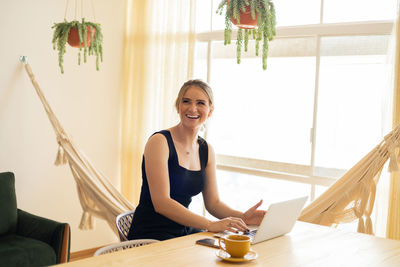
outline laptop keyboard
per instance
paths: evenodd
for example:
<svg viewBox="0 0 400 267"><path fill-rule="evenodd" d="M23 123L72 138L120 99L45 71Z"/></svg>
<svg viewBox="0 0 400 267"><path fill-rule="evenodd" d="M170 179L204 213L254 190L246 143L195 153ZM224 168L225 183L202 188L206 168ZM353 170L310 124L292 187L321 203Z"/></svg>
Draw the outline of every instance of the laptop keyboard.
<svg viewBox="0 0 400 267"><path fill-rule="evenodd" d="M242 232L236 233L227 231L218 233L215 233L214 236L215 237L219 238L230 234L240 234L248 236L251 238L253 238L255 235L257 231L257 229L253 229L255 230L251 230L247 232Z"/></svg>
<svg viewBox="0 0 400 267"><path fill-rule="evenodd" d="M253 238L255 235L257 231L257 229L252 230L247 232L245 232L242 234L250 237Z"/></svg>

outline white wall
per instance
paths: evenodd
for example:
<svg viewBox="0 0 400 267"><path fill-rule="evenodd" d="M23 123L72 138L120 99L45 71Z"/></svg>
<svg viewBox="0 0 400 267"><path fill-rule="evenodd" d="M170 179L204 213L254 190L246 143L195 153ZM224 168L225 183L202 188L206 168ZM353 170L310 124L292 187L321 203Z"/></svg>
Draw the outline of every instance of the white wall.
<svg viewBox="0 0 400 267"><path fill-rule="evenodd" d="M53 22L63 22L66 0L1 0L0 5L0 137L0 172L11 171L15 173L18 207L31 213L64 222L68 222L72 228L71 252L115 242L117 238L111 231L106 223L96 219L96 229L92 231L82 231L78 229L82 210L76 192L76 186L69 168L65 165L57 167L53 165L57 150L55 136L46 114L22 65L19 61L19 55L26 55L38 82L47 97L50 104L67 132L98 168L119 188L119 116L124 22L125 14L125 0L94 0L96 19L102 26L104 38L103 48L104 52L104 60L100 67L100 71L95 71L95 57L90 58L88 63L77 66L77 50L68 46L65 56L65 74L61 75L58 65L57 51L53 50L51 42ZM92 20L93 16L87 7L84 16ZM73 10L70 6L68 20L73 17ZM75 1L69 1L72 6Z"/></svg>

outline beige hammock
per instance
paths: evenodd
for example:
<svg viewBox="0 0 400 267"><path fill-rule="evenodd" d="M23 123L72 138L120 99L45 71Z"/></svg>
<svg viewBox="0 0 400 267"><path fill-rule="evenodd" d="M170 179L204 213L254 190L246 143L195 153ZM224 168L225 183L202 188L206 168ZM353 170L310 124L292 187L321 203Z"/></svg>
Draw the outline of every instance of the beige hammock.
<svg viewBox="0 0 400 267"><path fill-rule="evenodd" d="M299 220L328 226L351 221L358 219L359 223L358 231L372 234L372 224L370 216L374 205L376 186L385 162L390 158L389 171L399 171L399 162L398 158L400 142L400 124L386 136L384 140L362 159L324 193L303 210ZM115 219L118 214L134 208L90 162L73 144L65 132L51 109L35 79L29 64L27 64L26 57L22 57L21 59L36 91L44 107L57 136L57 141L59 145L57 157L55 164L59 165L68 162L77 185L80 202L84 211L80 225L81 229L92 229L92 215L106 220L112 229L116 232Z"/></svg>
<svg viewBox="0 0 400 267"><path fill-rule="evenodd" d="M59 147L55 164L56 165L64 164L68 162L72 173L76 182L79 199L83 210L81 221L79 227L81 229L93 229L93 220L92 215L105 220L116 234L117 232L115 222L116 216L126 211L134 209L133 205L124 198L101 172L95 168L91 162L87 158L72 142L64 130L53 112L34 77L30 66L27 62L27 58L25 56L20 59L24 64L27 72L36 91L44 107L50 121L54 129Z"/></svg>
<svg viewBox="0 0 400 267"><path fill-rule="evenodd" d="M390 133L385 136L383 141L379 144L329 188L319 197L303 210L299 220L329 226L334 224L350 222L358 218L358 232L364 233L373 234L371 216L374 204L377 184L379 180L381 172L386 161L390 158L389 167L389 171L399 171L400 125L399 123Z"/></svg>

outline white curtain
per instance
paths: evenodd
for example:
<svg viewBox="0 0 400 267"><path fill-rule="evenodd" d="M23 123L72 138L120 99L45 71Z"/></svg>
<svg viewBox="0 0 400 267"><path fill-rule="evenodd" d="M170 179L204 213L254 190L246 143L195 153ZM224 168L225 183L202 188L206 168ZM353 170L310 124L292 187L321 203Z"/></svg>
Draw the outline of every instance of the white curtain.
<svg viewBox="0 0 400 267"><path fill-rule="evenodd" d="M144 145L152 132L170 127L178 118L174 109L174 100L181 85L188 79L192 77L193 67L194 44L195 0L171 0L167 1L147 0L127 0L127 15L124 48L124 86L122 96L122 141L121 158L122 192L132 203L137 204L140 192L141 178L141 163Z"/></svg>

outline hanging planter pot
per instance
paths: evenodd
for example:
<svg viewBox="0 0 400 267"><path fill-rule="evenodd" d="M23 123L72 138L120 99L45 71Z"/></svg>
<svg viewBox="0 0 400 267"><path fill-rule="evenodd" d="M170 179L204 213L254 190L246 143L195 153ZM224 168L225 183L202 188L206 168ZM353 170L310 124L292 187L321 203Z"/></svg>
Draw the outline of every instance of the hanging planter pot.
<svg viewBox="0 0 400 267"><path fill-rule="evenodd" d="M82 41L80 41L80 39L78 27L71 27L71 28L68 35L68 44L72 47L78 48L81 47L85 47L85 43ZM89 47L90 47L92 39L93 39L96 31L94 27L88 26L86 28L87 35L86 33L86 46Z"/></svg>
<svg viewBox="0 0 400 267"><path fill-rule="evenodd" d="M78 55L78 65L80 65L81 59L81 53L83 49L84 63L88 62L87 61L87 55L96 55L96 69L99 70L99 65L100 61L103 61L103 56L102 45L103 37L100 24L95 23L91 22L86 22L83 17L81 22L75 20L70 22L66 21L59 23L55 23L52 27L54 30L52 42L53 44L53 48L58 51L59 66L62 74L64 73L63 62L63 58L66 51L66 44L67 42L73 47L79 48Z"/></svg>
<svg viewBox="0 0 400 267"><path fill-rule="evenodd" d="M256 40L256 56L259 55L260 42L262 42L262 66L264 70L267 68L267 60L269 44L273 39L276 34L276 21L274 5L271 0L222 0L217 9L217 13L221 15L225 11L224 45L231 44L232 24L237 25L238 28L236 46L237 63L240 64L241 60L241 54L243 46L245 53L248 49L248 41L251 36Z"/></svg>
<svg viewBox="0 0 400 267"><path fill-rule="evenodd" d="M257 17L258 13L257 12L253 12L253 14L252 14L250 6L246 6L244 11L242 10L240 10L239 20L234 17L231 18L233 24L242 29L253 29L257 28ZM227 1L228 6L229 5L229 1Z"/></svg>

